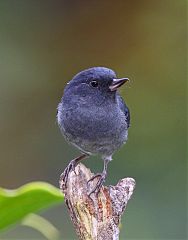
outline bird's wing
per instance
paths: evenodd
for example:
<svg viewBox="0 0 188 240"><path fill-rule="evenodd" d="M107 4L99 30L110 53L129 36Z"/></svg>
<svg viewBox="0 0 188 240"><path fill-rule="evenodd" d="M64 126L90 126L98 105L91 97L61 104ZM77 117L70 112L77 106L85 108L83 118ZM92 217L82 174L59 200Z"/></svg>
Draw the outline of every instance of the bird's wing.
<svg viewBox="0 0 188 240"><path fill-rule="evenodd" d="M130 112L123 99L119 94L118 97L118 101L120 108L123 112L125 114L127 121L127 125L129 129L130 123Z"/></svg>

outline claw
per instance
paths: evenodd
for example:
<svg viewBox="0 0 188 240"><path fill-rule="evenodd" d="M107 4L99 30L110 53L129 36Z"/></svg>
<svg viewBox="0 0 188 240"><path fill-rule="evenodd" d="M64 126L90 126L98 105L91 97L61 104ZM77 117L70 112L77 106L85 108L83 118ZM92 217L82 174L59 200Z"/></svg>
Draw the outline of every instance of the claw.
<svg viewBox="0 0 188 240"><path fill-rule="evenodd" d="M90 178L87 182L88 183L94 180L95 178L102 177L102 173L99 173Z"/></svg>
<svg viewBox="0 0 188 240"><path fill-rule="evenodd" d="M88 183L94 180L95 178L100 177L99 180L98 180L96 185L88 195L90 197L91 194L96 192L97 196L102 186L105 181L106 175L106 173L102 172L104 173L99 173L95 175L90 179L89 178Z"/></svg>
<svg viewBox="0 0 188 240"><path fill-rule="evenodd" d="M60 182L64 181L63 182L63 183L66 187L67 183L69 174L71 171L75 171L76 163L74 160L72 160L65 169L63 173L61 174L60 178Z"/></svg>
<svg viewBox="0 0 188 240"><path fill-rule="evenodd" d="M67 184L68 178L70 172L73 171L74 171L76 175L75 168L80 161L88 156L87 154L84 154L80 156L70 161L70 162L63 172L60 177L60 186L61 190L65 185L66 188Z"/></svg>

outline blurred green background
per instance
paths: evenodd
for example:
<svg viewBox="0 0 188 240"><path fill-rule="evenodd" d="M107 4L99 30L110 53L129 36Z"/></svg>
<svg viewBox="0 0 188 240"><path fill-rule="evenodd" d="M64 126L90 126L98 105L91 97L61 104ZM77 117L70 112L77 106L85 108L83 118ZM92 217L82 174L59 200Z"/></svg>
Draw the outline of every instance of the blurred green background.
<svg viewBox="0 0 188 240"><path fill-rule="evenodd" d="M114 160L110 163L107 184L114 184L121 178L127 176L135 177L137 184L136 189L122 220L121 239L186 239L186 84L186 1L182 0L104 1L79 1L19 0L15 1L7 0L0 0L0 187L15 188L28 182L36 180L46 181L58 186L59 176L67 164L69 160L78 155L78 151L66 143L61 135L56 122L56 107L62 95L65 84L75 73L92 66L105 66L113 69L117 72L119 77L128 77L132 80L130 84L120 90L126 100L131 112L131 127L129 131L129 142L114 155ZM65 205L61 205L41 214L50 220L61 232L61 239L75 239L75 234L67 212ZM1 239L43 239L40 233L28 228L19 226L1 234ZM97 158L92 158L85 163L95 172L102 169L102 161Z"/></svg>

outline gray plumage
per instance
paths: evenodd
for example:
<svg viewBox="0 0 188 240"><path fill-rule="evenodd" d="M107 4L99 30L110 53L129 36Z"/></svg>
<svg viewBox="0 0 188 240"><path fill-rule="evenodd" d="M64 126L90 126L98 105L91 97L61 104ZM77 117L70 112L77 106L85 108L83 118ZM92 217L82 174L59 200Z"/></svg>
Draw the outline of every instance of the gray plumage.
<svg viewBox="0 0 188 240"><path fill-rule="evenodd" d="M66 140L78 148L82 152L91 155L99 155L107 162L112 159L113 154L121 145L127 141L128 133L128 128L130 124L130 113L124 101L117 91L118 87L128 80L127 78L121 79L116 79L116 75L114 71L104 67L95 67L83 71L77 74L65 87L64 94L58 106L57 120L60 128Z"/></svg>

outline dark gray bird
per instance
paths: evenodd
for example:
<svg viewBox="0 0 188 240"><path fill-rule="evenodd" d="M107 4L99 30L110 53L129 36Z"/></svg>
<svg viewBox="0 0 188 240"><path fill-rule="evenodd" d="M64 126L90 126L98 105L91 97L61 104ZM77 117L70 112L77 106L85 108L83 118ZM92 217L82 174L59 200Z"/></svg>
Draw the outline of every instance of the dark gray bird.
<svg viewBox="0 0 188 240"><path fill-rule="evenodd" d="M128 134L128 130L130 123L130 114L128 108L117 90L118 88L128 81L128 78L122 78L118 79L114 71L104 67L93 67L83 71L74 76L72 80L68 82L66 88L65 86L64 94L58 106L57 118L58 124L66 140L79 149L82 153L82 155L72 160L67 167L61 177L66 185L69 172L73 170L80 161L90 155L100 155L104 162L104 168L102 173L97 174L88 181L91 181L97 177L99 178L95 188L91 191L89 195L96 191L98 192L104 181L107 173L107 163L112 160L113 153L123 144L127 141Z"/></svg>

